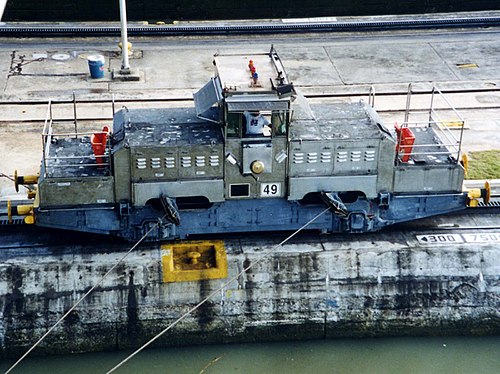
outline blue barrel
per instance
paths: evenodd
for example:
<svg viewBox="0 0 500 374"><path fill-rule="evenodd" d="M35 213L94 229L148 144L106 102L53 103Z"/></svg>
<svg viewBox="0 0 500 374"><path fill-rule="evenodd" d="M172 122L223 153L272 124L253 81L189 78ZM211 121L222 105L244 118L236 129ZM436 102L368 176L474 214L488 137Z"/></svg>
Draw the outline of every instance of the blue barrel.
<svg viewBox="0 0 500 374"><path fill-rule="evenodd" d="M88 62L91 78L95 79L104 77L104 69L105 61L104 56L100 55L92 55L88 56Z"/></svg>

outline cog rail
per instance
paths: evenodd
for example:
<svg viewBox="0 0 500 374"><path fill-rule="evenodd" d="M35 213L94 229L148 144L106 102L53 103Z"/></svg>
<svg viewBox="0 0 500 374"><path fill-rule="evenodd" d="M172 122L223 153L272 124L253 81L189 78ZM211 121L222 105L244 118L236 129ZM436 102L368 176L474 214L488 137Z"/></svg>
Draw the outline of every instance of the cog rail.
<svg viewBox="0 0 500 374"><path fill-rule="evenodd" d="M237 35L254 34L289 33L318 32L347 32L419 29L488 27L500 26L500 17L477 17L445 18L394 20L368 21L340 22L276 23L261 24L262 22L257 23L226 25L166 25L144 26L128 26L128 36L181 36L229 34ZM0 37L61 37L84 36L120 36L120 27L98 26L91 27L77 26L13 26L5 25L0 28Z"/></svg>

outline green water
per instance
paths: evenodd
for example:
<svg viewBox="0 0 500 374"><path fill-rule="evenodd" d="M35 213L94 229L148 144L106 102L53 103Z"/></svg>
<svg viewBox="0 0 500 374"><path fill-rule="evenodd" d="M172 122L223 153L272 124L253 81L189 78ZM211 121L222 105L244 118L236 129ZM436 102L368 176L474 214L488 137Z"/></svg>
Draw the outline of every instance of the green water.
<svg viewBox="0 0 500 374"><path fill-rule="evenodd" d="M292 373L399 373L448 373L452 374L465 373L500 373L500 336L490 337L387 338L379 339L346 339L277 343L216 345L144 350L120 368L114 373L201 373ZM19 365L12 373L94 373L102 373L108 371L126 357L130 352L113 352L111 353L85 354L49 357L31 357ZM13 361L3 361L0 365L0 370L5 371Z"/></svg>

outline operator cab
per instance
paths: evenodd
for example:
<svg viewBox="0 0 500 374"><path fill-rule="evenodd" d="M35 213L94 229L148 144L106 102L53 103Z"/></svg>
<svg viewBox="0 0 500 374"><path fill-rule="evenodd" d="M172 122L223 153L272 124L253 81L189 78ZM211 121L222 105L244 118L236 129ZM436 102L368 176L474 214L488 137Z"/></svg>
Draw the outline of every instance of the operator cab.
<svg viewBox="0 0 500 374"><path fill-rule="evenodd" d="M286 180L286 167L288 155L288 145L287 138L291 117L291 105L295 92L293 85L289 82L280 58L272 46L270 52L227 54L218 54L214 56L215 76L200 90L194 94L196 112L199 117L219 124L224 138L226 165L224 172L225 189L225 199L237 199L283 197L287 195Z"/></svg>
<svg viewBox="0 0 500 374"><path fill-rule="evenodd" d="M194 94L196 110L199 117L222 125L225 137L242 138L282 136L286 135L290 119L290 101L294 93L293 85L289 83L277 52L272 47L270 53L228 54L214 56L215 76L200 90Z"/></svg>

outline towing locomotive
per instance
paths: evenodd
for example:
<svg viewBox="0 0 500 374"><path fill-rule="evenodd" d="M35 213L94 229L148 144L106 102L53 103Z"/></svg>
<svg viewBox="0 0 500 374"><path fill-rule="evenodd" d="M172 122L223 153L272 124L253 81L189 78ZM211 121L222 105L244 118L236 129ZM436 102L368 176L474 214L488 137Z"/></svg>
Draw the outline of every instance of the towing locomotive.
<svg viewBox="0 0 500 374"><path fill-rule="evenodd" d="M233 232L259 232L298 229L329 207L329 212L310 223L307 228L329 233L358 233L376 231L396 223L462 210L468 205L468 192L463 190L464 168L460 159L461 135L457 141L431 110L428 119L422 123L404 123L393 132L388 129L371 105L364 102L308 103L289 80L280 57L273 47L270 52L249 54L218 54L214 56L215 74L206 85L194 94L194 108L122 109L115 113L112 127L93 134L58 133L51 118L47 119L43 133L43 154L34 205L28 214L30 221L40 226L112 235L135 241L146 234L148 240L182 239L195 234L221 234ZM23 177L17 177L15 183L25 183Z"/></svg>

